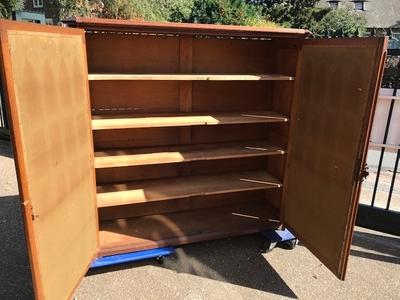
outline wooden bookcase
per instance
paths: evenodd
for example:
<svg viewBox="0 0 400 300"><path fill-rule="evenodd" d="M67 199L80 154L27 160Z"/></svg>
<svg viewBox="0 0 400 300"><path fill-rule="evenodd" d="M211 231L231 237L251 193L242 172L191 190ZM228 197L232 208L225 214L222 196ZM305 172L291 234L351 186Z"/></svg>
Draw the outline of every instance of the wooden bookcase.
<svg viewBox="0 0 400 300"><path fill-rule="evenodd" d="M36 294L37 298L69 296L93 258L169 245L176 245L287 227L330 269L340 278L344 279L372 115L376 99L387 42L384 38L311 40L305 30L255 28L250 27L140 22L78 18L65 21L70 26L86 30L43 26L5 21L0 23L2 74L12 126L17 168ZM74 266L55 266L61 257L53 248L61 248L64 261ZM63 238L54 236L57 229L65 231Z"/></svg>
<svg viewBox="0 0 400 300"><path fill-rule="evenodd" d="M281 53L276 45L280 41L223 38L192 36L135 34L108 32L87 32L86 37L97 187L97 201L100 224L100 254L105 255L203 240L259 231L279 226L279 212L292 97L295 75L295 64L290 68L278 65L277 60L286 60L283 56L297 55L296 42L282 46L290 49ZM114 220L122 218L127 226L123 228Z"/></svg>

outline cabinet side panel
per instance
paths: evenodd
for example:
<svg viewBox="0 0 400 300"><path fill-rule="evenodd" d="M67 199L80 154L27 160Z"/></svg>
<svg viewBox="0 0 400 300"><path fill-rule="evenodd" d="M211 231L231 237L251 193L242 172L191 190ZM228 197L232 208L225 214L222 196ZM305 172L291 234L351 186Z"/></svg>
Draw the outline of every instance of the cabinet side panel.
<svg viewBox="0 0 400 300"><path fill-rule="evenodd" d="M89 99L87 83L86 58L83 32L79 30L63 29L54 30L44 26L26 25L9 25L12 29L2 26L2 37L6 37L7 43L2 39L3 58L5 62L8 101L13 130L21 195L24 207L30 253L34 277L36 296L41 299L67 299L86 271L97 250L97 213L94 206L95 198L93 151L89 113Z"/></svg>

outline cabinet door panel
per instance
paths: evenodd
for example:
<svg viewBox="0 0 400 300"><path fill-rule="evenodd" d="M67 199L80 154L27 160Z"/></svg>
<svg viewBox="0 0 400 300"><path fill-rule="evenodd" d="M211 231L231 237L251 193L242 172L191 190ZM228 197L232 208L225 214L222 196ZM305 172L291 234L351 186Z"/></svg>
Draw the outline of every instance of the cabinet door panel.
<svg viewBox="0 0 400 300"><path fill-rule="evenodd" d="M97 228L97 212L95 204L95 185L86 60L84 34L82 30L7 21L0 21L2 81L5 88L7 104L10 119L16 166L28 247L36 298L41 299L66 299L72 294L73 290L87 270L96 253L98 245Z"/></svg>
<svg viewBox="0 0 400 300"><path fill-rule="evenodd" d="M367 38L365 39L336 39L306 40L302 48L298 65L294 106L292 115L287 167L284 185L282 220L287 227L293 230L309 249L331 270L341 279L344 279L359 194L361 169L364 164L369 136L371 119L373 113L382 72L387 41L383 38Z"/></svg>

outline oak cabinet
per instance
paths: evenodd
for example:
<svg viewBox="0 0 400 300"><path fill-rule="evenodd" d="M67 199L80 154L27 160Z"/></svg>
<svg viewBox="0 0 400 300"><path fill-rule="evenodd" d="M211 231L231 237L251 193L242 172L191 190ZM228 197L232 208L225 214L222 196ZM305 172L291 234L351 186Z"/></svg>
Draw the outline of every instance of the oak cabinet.
<svg viewBox="0 0 400 300"><path fill-rule="evenodd" d="M36 297L50 299L68 298L94 259L98 257L170 245L176 245L287 227L340 279L344 279L371 122L381 76L387 41L383 38L334 39L309 39L307 30L142 22L77 18L66 21L70 28L0 21L2 83L5 88L15 153L15 157Z"/></svg>

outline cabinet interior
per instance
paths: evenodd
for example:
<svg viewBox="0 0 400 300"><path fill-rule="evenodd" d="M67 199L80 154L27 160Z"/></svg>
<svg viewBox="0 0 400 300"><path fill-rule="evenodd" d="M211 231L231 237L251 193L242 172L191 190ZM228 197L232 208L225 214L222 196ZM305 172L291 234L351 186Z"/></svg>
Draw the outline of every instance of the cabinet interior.
<svg viewBox="0 0 400 300"><path fill-rule="evenodd" d="M290 38L257 39L208 36L144 34L88 31L86 37L95 160L99 222L100 253L104 255L186 243L255 232L280 226L281 193L285 170L286 153L300 39Z"/></svg>

